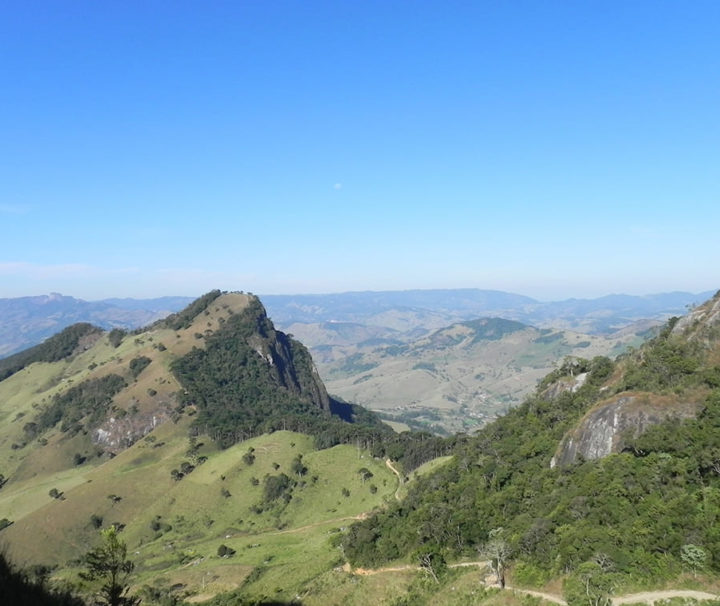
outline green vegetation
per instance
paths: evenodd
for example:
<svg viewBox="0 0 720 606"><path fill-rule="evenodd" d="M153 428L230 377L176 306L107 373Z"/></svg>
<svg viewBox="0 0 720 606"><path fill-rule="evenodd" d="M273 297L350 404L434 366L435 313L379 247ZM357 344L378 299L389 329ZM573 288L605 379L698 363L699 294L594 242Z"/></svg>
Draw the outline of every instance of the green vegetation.
<svg viewBox="0 0 720 606"><path fill-rule="evenodd" d="M302 365L296 365L298 376L291 370L291 360L297 362L292 354L289 339L282 333L276 333L256 300L239 314L231 316L217 332L207 338L205 349L194 348L173 364L172 370L186 391L185 402L197 406L200 411L194 425L203 432L207 433L225 447L242 439L280 428L304 429L319 417L327 418L328 414L313 399L313 395L309 388L313 379ZM256 349L268 347L274 363L270 364ZM273 350L276 341L280 350Z"/></svg>
<svg viewBox="0 0 720 606"><path fill-rule="evenodd" d="M100 420L105 414L112 401L114 395L128 385L120 375L110 374L100 378L87 380L53 397L52 403L36 419L38 432L53 427L62 420L61 428L63 432L77 433L83 426L79 421L89 416L86 427Z"/></svg>
<svg viewBox="0 0 720 606"><path fill-rule="evenodd" d="M119 347L127 333L124 329L113 328L108 334L108 340L111 346L115 348Z"/></svg>
<svg viewBox="0 0 720 606"><path fill-rule="evenodd" d="M590 589L599 595L612 586L661 583L687 569L720 572L720 389L711 390L705 376L712 365L695 344L689 345L665 331L636 354L614 364L607 359L571 360L544 382L536 395L472 437L456 443L453 460L409 486L407 498L368 520L356 523L342 543L351 563L371 568L430 547L449 558L473 556L492 542L494 529L502 527L507 548L523 577L538 582L569 573L568 596ZM552 470L550 461L561 438L593 404L628 387L645 384L673 391L705 388L707 395L697 419L665 421L637 437L626 436L627 452ZM568 390L550 401L539 394L551 381L588 371L587 382L573 393ZM624 370L628 374L614 381L614 373Z"/></svg>
<svg viewBox="0 0 720 606"><path fill-rule="evenodd" d="M91 582L106 586L105 603L122 598L134 560L133 592L149 605L178 606L186 598L218 604L291 603L298 595L305 605L339 603L532 605L537 602L479 586L481 572L453 567L457 561L488 560L498 580L558 592L562 582L569 605L603 605L624 589L656 588L679 577L699 588L720 571L720 348L705 332L698 340L677 336L670 325L651 342L614 363L606 358L567 358L523 404L476 434L441 438L425 433L395 434L359 407L327 398L305 348L274 328L255 298L229 297L205 308L200 323L213 329L196 342L197 321L179 329L155 325L154 332L123 340L115 350L104 338L83 354L12 376L2 387L0 462L12 481L0 491L2 539L17 560L61 566L54 575L70 583L76 581L83 565L107 563L114 552L116 567L101 569ZM551 468L559 444L586 419L630 388L636 404L692 406L697 417L660 422L640 434L619 435L623 451L602 459ZM94 457L90 432L114 404L137 403L137 424L153 404L169 419L114 456ZM341 570L347 558L356 567L398 566L399 570L357 577ZM106 534L91 558L78 559L100 531ZM155 344L173 343L164 355ZM648 385L658 393L636 394Z"/></svg>
<svg viewBox="0 0 720 606"><path fill-rule="evenodd" d="M88 323L79 323L68 327L40 344L3 359L0 359L0 382L35 362L55 362L63 359L73 354L78 347L81 339L89 335L102 333L101 329Z"/></svg>
<svg viewBox="0 0 720 606"><path fill-rule="evenodd" d="M129 365L130 373L135 380L142 372L152 361L149 357L145 356L139 356L130 361Z"/></svg>
<svg viewBox="0 0 720 606"><path fill-rule="evenodd" d="M378 363L374 362L362 362L363 355L358 353L351 355L344 359L340 365L333 369L333 374L342 376L347 375L351 375L366 372L378 366Z"/></svg>
<svg viewBox="0 0 720 606"><path fill-rule="evenodd" d="M445 454L447 446L442 440L421 434L398 436L374 415L357 406L331 401L329 410L322 407L322 387L313 370L312 359L303 346L275 329L256 298L240 313L232 315L215 333L207 338L205 349L194 348L187 354L173 363L172 370L185 391L184 403L197 407L198 412L193 423L195 431L209 435L223 448L250 437L282 429L298 431L315 436L317 448L328 448L341 443L357 442L372 450L374 456L398 459L408 472L438 454Z"/></svg>
<svg viewBox="0 0 720 606"><path fill-rule="evenodd" d="M175 330L179 330L188 328L196 317L207 309L213 301L214 301L223 294L220 290L213 290L200 297L188 306L178 313L172 314L158 323L161 326Z"/></svg>
<svg viewBox="0 0 720 606"><path fill-rule="evenodd" d="M86 569L79 574L82 579L88 581L100 581L98 592L99 604L110 606L135 606L140 603L140 599L127 595L129 589L128 580L134 568L134 563L127 558L127 545L118 538L118 531L114 525L101 532L102 544L88 552L83 558L83 563Z"/></svg>
<svg viewBox="0 0 720 606"><path fill-rule="evenodd" d="M491 340L498 340L509 334L529 328L526 325L520 322L498 318L484 318L481 319L463 322L462 325L470 327L474 332L472 343Z"/></svg>

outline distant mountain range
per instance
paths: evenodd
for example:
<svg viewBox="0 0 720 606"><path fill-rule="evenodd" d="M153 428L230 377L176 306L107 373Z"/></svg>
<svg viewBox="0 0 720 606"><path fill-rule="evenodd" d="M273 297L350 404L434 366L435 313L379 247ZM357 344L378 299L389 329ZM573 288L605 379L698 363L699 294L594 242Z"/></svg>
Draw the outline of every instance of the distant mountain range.
<svg viewBox="0 0 720 606"><path fill-rule="evenodd" d="M146 325L186 306L193 299L188 297L166 297L155 299L112 299L90 302L56 293L48 295L0 299L0 357L7 356L41 342L61 330L75 323L88 322L105 329L119 328L132 329Z"/></svg>
<svg viewBox="0 0 720 606"><path fill-rule="evenodd" d="M458 322L485 317L499 317L518 321L541 328L549 327L569 329L594 334L609 334L642 319L665 320L669 317L686 313L689 307L699 304L713 295L713 291L699 293L675 292L639 296L623 295L609 295L593 299L571 299L553 302L541 302L529 297L500 291L473 289L453 289L449 290L426 290L359 292L325 295L267 295L261 297L270 315L280 326L287 327L294 323L351 322L372 326L380 326L401 331L421 329L426 332Z"/></svg>
<svg viewBox="0 0 720 606"><path fill-rule="evenodd" d="M672 316L684 314L689 307L707 299L713 292L696 293L676 292L643 296L611 295L595 299L572 299L556 302L543 303L529 297L500 291L475 289L450 289L366 292L314 295L261 295L269 315L278 326L285 330L323 323L349 322L358 325L357 340L389 336L404 342L458 322L492 316L519 321L540 328L553 327L594 334L608 334L642 319L663 321ZM0 358L36 344L75 322L90 322L103 328L135 329L181 309L192 301L193 297L164 297L152 299L115 298L92 302L54 293L49 295L0 299ZM312 347L327 344L308 342Z"/></svg>

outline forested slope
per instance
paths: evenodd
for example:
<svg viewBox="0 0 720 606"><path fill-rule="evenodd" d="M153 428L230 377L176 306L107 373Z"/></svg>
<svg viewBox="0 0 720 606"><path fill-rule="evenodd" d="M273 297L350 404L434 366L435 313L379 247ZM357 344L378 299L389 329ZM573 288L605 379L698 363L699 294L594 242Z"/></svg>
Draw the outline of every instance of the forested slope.
<svg viewBox="0 0 720 606"><path fill-rule="evenodd" d="M423 553L436 553L448 558L474 555L502 543L504 558L513 561L516 580L539 584L550 578L570 574L569 586L590 575L598 584L654 584L685 571L720 571L720 349L718 313L720 298L716 297L694 313L694 320L671 321L657 338L613 363L606 359L572 360L546 379L525 403L455 447L453 461L421 479L410 490L406 500L352 527L343 545L352 564L370 566ZM631 428L616 439L613 454L594 460L580 458L570 465L550 465L564 436L575 429L593 408L627 395L669 408L662 420ZM689 402L695 406L696 414L683 420L672 414L673 406L684 407Z"/></svg>

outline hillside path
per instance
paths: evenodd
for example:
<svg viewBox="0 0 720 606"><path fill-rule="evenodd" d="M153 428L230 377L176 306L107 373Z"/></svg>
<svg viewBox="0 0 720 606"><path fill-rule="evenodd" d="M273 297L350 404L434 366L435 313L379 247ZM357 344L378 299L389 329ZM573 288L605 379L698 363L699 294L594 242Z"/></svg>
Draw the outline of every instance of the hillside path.
<svg viewBox="0 0 720 606"><path fill-rule="evenodd" d="M517 593L521 593L527 595L540 598L544 600L558 604L562 606L567 606L567 602L559 596L552 594L537 591L518 588L506 585L505 589L511 590Z"/></svg>
<svg viewBox="0 0 720 606"><path fill-rule="evenodd" d="M362 513L355 516L347 516L339 518L324 520L304 526L285 530L267 532L267 534L275 535L296 533L320 526L349 520L353 520L357 521L366 519L369 513Z"/></svg>
<svg viewBox="0 0 720 606"><path fill-rule="evenodd" d="M659 591L644 592L613 597L612 606L621 606L625 604L642 603L651 605L660 600L675 598L689 598L697 600L718 600L720 596L706 592L694 590L657 590ZM352 568L348 562L341 568L346 572L363 576L367 576L390 572L399 572L411 570L421 570L420 566L408 565L372 569ZM554 594L519 588L508 585L504 589L535 597L563 606L567 606L567 602L560 596ZM474 562L464 562L447 565L450 568L472 567L470 566L484 567L488 566L489 561L476 561Z"/></svg>
<svg viewBox="0 0 720 606"><path fill-rule="evenodd" d="M374 569L352 568L349 563L345 563L342 569L346 572L363 576L367 576L390 572L397 572L411 570L421 570L422 567L415 565L405 565L393 567L386 567ZM488 565L489 561L479 561L475 562L466 562L451 564L447 566L450 568L473 567L473 566L484 567Z"/></svg>
<svg viewBox="0 0 720 606"><path fill-rule="evenodd" d="M398 470L394 466L391 460L388 458L385 462L387 467L397 476L398 480L398 487L395 493L395 499L400 502L401 499L399 493L401 487L403 483L402 477Z"/></svg>
<svg viewBox="0 0 720 606"><path fill-rule="evenodd" d="M690 598L698 600L715 600L720 599L720 596L701 591L691 590L663 590L659 591L644 592L615 597L612 600L613 606L619 606L623 604L636 603L640 603L653 604L655 601L677 597L682 598Z"/></svg>

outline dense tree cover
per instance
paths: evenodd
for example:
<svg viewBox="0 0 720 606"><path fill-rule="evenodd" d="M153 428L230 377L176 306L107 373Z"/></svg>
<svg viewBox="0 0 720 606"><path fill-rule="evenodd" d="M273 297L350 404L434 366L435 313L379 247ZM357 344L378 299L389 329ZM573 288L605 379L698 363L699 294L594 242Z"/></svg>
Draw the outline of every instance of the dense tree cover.
<svg viewBox="0 0 720 606"><path fill-rule="evenodd" d="M301 388L289 360L274 355L270 361L262 355L262 346L271 341L275 334L261 307L253 303L239 314L231 316L217 332L207 338L205 349L195 348L173 364L172 370L185 389L184 404L194 404L199 410L195 424L197 430L210 434L223 446L228 446L242 439L275 429L300 429L305 419L310 427L318 417L329 417L329 413L313 402L311 394Z"/></svg>
<svg viewBox="0 0 720 606"><path fill-rule="evenodd" d="M84 602L79 598L66 591L55 589L49 585L43 575L35 575L18 569L11 564L0 551L0 604L16 606L84 606Z"/></svg>
<svg viewBox="0 0 720 606"><path fill-rule="evenodd" d="M187 328L191 325L195 317L206 310L213 301L222 295L221 290L212 290L194 301L184 309L179 312L172 314L163 320L161 320L158 324L174 330L179 330Z"/></svg>
<svg viewBox="0 0 720 606"><path fill-rule="evenodd" d="M81 427L80 422L85 417L90 416L86 424L88 426L102 419L111 403L113 396L127 386L126 382L120 375L110 374L100 378L87 380L65 391L54 396L51 403L36 419L34 431L39 432L52 427L62 420L61 431L79 431Z"/></svg>
<svg viewBox="0 0 720 606"><path fill-rule="evenodd" d="M103 331L89 323L78 323L66 328L42 343L0 360L0 381L5 379L35 362L56 362L71 355L76 349L82 337Z"/></svg>
<svg viewBox="0 0 720 606"><path fill-rule="evenodd" d="M498 318L484 318L463 322L462 324L471 328L475 331L472 342L475 343L490 340L498 340L509 334L528 328L528 326L520 322Z"/></svg>
<svg viewBox="0 0 720 606"><path fill-rule="evenodd" d="M587 382L573 393L569 390L552 399L542 396L547 382L521 406L454 447L455 459L430 475L417 480L404 501L352 527L344 541L345 553L353 564L372 567L425 549L454 557L477 555L500 527L516 565L516 575L527 582L539 582L559 574L570 574L568 595L591 590L599 595L621 581L650 582L674 576L690 564L720 572L720 389L711 390L707 372L713 368L701 346L671 335L669 328L642 349L614 365L606 359L572 361L552 379L562 379L562 373L589 372ZM704 389L707 396L699 418L681 422L672 419L637 437L627 437L627 451L594 461L583 461L568 467L552 469L549 463L561 438L593 404L627 387L679 391Z"/></svg>

